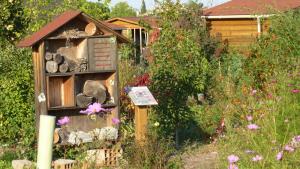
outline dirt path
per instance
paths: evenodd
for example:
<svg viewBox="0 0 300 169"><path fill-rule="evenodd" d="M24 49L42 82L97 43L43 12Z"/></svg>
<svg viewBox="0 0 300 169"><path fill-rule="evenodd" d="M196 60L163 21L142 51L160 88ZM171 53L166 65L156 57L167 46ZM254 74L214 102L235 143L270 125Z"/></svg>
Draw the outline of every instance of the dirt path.
<svg viewBox="0 0 300 169"><path fill-rule="evenodd" d="M204 145L194 149L195 150L191 149L192 150L188 151L182 155L182 159L184 163L184 169L217 169L218 154L217 151L216 147L214 147L214 145L210 144L212 145Z"/></svg>

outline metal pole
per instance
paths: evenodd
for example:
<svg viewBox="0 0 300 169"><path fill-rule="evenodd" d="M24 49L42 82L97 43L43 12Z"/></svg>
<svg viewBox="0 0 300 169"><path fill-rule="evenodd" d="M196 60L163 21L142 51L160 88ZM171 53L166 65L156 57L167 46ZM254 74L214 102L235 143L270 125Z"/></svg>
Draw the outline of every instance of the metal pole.
<svg viewBox="0 0 300 169"><path fill-rule="evenodd" d="M134 28L133 30L133 32L134 36L133 34L134 48L134 57L135 63L137 61L137 57L136 44L136 32Z"/></svg>
<svg viewBox="0 0 300 169"><path fill-rule="evenodd" d="M142 60L142 28L140 28L140 63Z"/></svg>

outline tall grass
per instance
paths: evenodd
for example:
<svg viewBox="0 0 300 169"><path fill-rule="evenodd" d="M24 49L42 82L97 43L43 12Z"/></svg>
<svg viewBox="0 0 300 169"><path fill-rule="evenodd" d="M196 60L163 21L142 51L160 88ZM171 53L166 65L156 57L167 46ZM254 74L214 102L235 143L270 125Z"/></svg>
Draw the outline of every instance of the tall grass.
<svg viewBox="0 0 300 169"><path fill-rule="evenodd" d="M271 29L268 35L261 37L256 44L252 46L250 57L246 58L237 59L236 55L230 54L224 58L219 70L216 71L215 80L222 81L212 88L211 93L215 99L214 109L207 111L212 111L216 109L220 110L225 120L226 130L225 136L219 140L219 146L221 161L220 168L225 168L229 167L228 156L233 154L239 157L239 161L232 164L240 168L255 169L262 168L275 169L282 168L280 169L300 168L300 144L292 141L294 137L300 135L300 92L299 94L300 85L300 15L298 11L295 11L277 15L271 18ZM249 124L254 124L259 127L256 129L249 129ZM260 156L259 160L255 159L254 156ZM282 158L279 158L281 151L283 154ZM246 118L252 116L252 120ZM231 71L233 67L235 71Z"/></svg>

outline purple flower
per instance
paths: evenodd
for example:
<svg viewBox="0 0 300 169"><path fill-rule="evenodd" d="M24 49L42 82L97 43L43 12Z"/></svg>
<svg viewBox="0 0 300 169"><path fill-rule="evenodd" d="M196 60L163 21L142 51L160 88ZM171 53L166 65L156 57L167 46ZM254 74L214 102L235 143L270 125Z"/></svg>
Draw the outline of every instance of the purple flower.
<svg viewBox="0 0 300 169"><path fill-rule="evenodd" d="M127 95L130 91L132 89L128 86L125 86L127 87L124 87L124 91Z"/></svg>
<svg viewBox="0 0 300 169"><path fill-rule="evenodd" d="M239 159L239 157L235 155L229 155L227 158L230 164L237 162Z"/></svg>
<svg viewBox="0 0 300 169"><path fill-rule="evenodd" d="M300 91L299 89L294 89L290 91L293 93L299 93Z"/></svg>
<svg viewBox="0 0 300 169"><path fill-rule="evenodd" d="M97 113L103 111L110 111L107 109L101 107L103 106L99 103L92 103L94 104L90 104L86 110L84 110L80 111L80 113L89 115Z"/></svg>
<svg viewBox="0 0 300 169"><path fill-rule="evenodd" d="M262 156L258 155L257 155L251 159L253 160L251 161L258 162L256 161L260 161L264 158Z"/></svg>
<svg viewBox="0 0 300 169"><path fill-rule="evenodd" d="M57 121L57 125L61 125L60 126L68 124L70 121L69 117L66 116L61 118Z"/></svg>
<svg viewBox="0 0 300 169"><path fill-rule="evenodd" d="M230 164L228 168L229 169L238 169L238 166L235 164Z"/></svg>
<svg viewBox="0 0 300 169"><path fill-rule="evenodd" d="M258 125L254 124L250 124L246 127L250 130L256 130L260 128Z"/></svg>
<svg viewBox="0 0 300 169"><path fill-rule="evenodd" d="M290 152L294 152L295 149L291 146L287 145L284 147L284 150Z"/></svg>
<svg viewBox="0 0 300 169"><path fill-rule="evenodd" d="M247 121L252 121L253 120L253 116L251 115L247 115L246 117Z"/></svg>
<svg viewBox="0 0 300 169"><path fill-rule="evenodd" d="M276 155L276 159L279 161L282 160L283 155L283 151L281 151Z"/></svg>
<svg viewBox="0 0 300 169"><path fill-rule="evenodd" d="M112 123L116 125L120 123L120 120L117 118L112 118Z"/></svg>

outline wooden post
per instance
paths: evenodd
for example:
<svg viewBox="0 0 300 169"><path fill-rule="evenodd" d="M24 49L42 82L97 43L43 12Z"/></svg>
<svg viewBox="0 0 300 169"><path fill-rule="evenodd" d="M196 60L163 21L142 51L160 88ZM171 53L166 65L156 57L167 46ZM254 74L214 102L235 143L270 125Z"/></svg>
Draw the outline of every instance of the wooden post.
<svg viewBox="0 0 300 169"><path fill-rule="evenodd" d="M141 143L145 140L147 132L147 128L148 112L148 107L146 106L135 106L135 139L137 143Z"/></svg>

